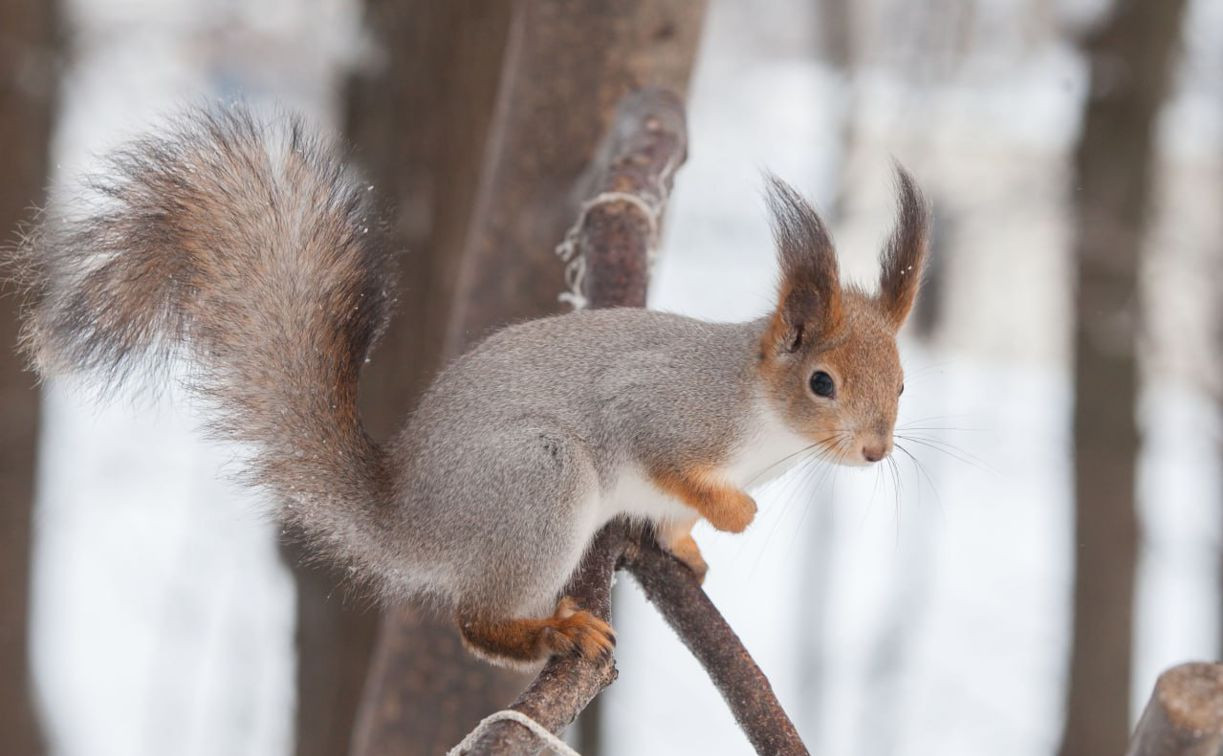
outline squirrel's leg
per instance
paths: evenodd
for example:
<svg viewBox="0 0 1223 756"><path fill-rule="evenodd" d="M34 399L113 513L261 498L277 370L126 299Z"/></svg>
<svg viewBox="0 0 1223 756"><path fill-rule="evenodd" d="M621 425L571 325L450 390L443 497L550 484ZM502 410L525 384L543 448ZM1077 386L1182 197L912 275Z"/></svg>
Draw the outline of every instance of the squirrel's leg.
<svg viewBox="0 0 1223 756"><path fill-rule="evenodd" d="M755 501L745 492L735 486L722 482L714 475L702 470L656 472L651 476L658 487L671 494L703 516L718 530L735 533L742 532L754 519L757 509Z"/></svg>
<svg viewBox="0 0 1223 756"><path fill-rule="evenodd" d="M474 653L496 663L511 665L532 663L556 655L576 654L588 658L595 658L610 654L615 644L615 634L611 627L600 618L585 610L579 609L572 597L561 598L552 617L542 619L513 619L489 620L459 614L459 627L463 640Z"/></svg>
<svg viewBox="0 0 1223 756"><path fill-rule="evenodd" d="M665 550L685 564L695 575L699 583L703 583L709 566L704 559L697 544L691 534L692 529L699 518L694 517L682 520L665 520L659 525L657 533L660 544Z"/></svg>

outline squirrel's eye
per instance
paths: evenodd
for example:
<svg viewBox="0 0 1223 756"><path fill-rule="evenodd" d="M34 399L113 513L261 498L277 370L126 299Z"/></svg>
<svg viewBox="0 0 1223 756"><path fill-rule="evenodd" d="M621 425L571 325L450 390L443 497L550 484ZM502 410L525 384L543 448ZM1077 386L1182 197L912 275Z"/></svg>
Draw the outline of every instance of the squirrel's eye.
<svg viewBox="0 0 1223 756"><path fill-rule="evenodd" d="M811 376L810 383L811 390L818 396L829 398L835 397L835 385L833 379L827 372L821 371L817 371Z"/></svg>
<svg viewBox="0 0 1223 756"><path fill-rule="evenodd" d="M903 382L902 383L899 390L898 395L903 395L905 388L905 386Z"/></svg>

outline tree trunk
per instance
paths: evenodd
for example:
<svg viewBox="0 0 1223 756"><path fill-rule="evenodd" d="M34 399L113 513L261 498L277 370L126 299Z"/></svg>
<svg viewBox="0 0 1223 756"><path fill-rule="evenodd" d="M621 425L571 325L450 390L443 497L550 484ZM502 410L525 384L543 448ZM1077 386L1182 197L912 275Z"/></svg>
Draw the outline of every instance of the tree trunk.
<svg viewBox="0 0 1223 756"><path fill-rule="evenodd" d="M34 376L26 370L23 359L14 351L18 329L17 297L0 297L0 415L5 421L0 426L0 754L36 754L42 752L41 736L31 696L28 650L29 550L39 403ZM0 232L10 241L20 220L29 218L29 208L43 202L53 101L56 88L56 3L0 0L0 154L5 155L5 170L0 186Z"/></svg>
<svg viewBox="0 0 1223 756"><path fill-rule="evenodd" d="M381 155L365 155L360 120L369 106L357 102L353 111L359 158L415 176L389 180L401 193L397 209L406 240L415 239L422 252L409 251L396 327L375 357L375 369L391 353L412 353L414 378L382 380L407 407L436 370L441 354L456 355L492 329L509 321L555 313L564 287L563 266L553 252L575 217L574 190L618 99L630 87L655 83L685 90L704 8L704 2L626 0L592 3L559 0L442 4L423 1L406 5L415 14L403 32L417 36L391 53L419 56L397 82L415 78L418 95L391 110L390 120L365 131L401 151L385 161ZM481 717L507 704L523 680L475 661L461 647L451 626L406 608L386 615L353 743L358 756L441 752L459 740ZM369 6L383 21L397 17L387 2ZM388 97L386 86L367 90L374 101ZM416 346L386 350L399 339ZM421 119L420 123L394 123L394 117Z"/></svg>
<svg viewBox="0 0 1223 756"><path fill-rule="evenodd" d="M467 220L480 151L489 120L509 13L501 3L367 0L366 24L378 47L370 65L348 84L346 124L356 159L384 202L385 219L399 250L400 288L394 321L362 376L361 405L367 428L375 437L386 438L397 429L438 366L453 287L456 238ZM298 655L297 756L329 756L344 752L413 754L438 753L463 726L522 685L518 677L481 666L462 649L449 625L412 610L394 611L386 622L364 599L347 600L342 576L324 566L305 564L297 547L289 546L298 592ZM368 680L376 647L396 650L394 669L379 661L377 668L392 673ZM387 706L357 714L368 684L378 691ZM403 704L414 717L393 716ZM455 707L471 706L470 714Z"/></svg>
<svg viewBox="0 0 1223 756"><path fill-rule="evenodd" d="M457 265L472 210L481 161L493 111L510 17L509 3L368 0L366 26L378 36L383 61L351 84L347 127L359 161L379 191L401 253L399 304L391 326L363 376L362 408L371 432L384 438L398 429L441 363L448 317L453 305ZM485 714L513 696L526 683L525 677L478 662L463 648L449 620L410 608L395 608L383 617L350 742L355 755L442 753Z"/></svg>
<svg viewBox="0 0 1223 756"><path fill-rule="evenodd" d="M562 267L553 252L576 216L575 198L581 194L579 182L609 121L613 108L627 90L656 85L683 94L687 88L706 4L698 0L607 0L595 3L572 0L516 0L503 64L494 129L487 144L471 230L464 249L448 344L456 352L506 322L552 314L559 309L557 295L566 289Z"/></svg>
<svg viewBox="0 0 1223 756"><path fill-rule="evenodd" d="M1138 378L1136 338L1141 317L1140 262L1152 183L1154 122L1166 93L1183 11L1184 0L1119 0L1102 26L1084 45L1090 67L1091 85L1075 161L1077 295L1074 339L1075 555L1074 623L1067 715L1061 753L1070 756L1123 753L1126 749L1130 701L1133 591L1138 541L1134 488L1140 437L1134 412Z"/></svg>
<svg viewBox="0 0 1223 756"><path fill-rule="evenodd" d="M311 553L295 533L282 546L282 553L293 574L296 590L296 662L295 753L299 756L328 756L347 752L378 626L378 613L362 598L349 595L342 574L332 566L311 559Z"/></svg>

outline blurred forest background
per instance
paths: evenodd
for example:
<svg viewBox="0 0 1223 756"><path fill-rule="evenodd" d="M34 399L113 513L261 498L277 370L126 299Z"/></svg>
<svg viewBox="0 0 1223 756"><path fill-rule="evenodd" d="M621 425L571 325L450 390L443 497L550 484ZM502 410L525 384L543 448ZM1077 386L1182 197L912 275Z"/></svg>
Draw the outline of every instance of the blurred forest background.
<svg viewBox="0 0 1223 756"><path fill-rule="evenodd" d="M186 103L235 99L299 112L353 144L353 158L382 195L402 249L403 305L362 386L371 432L387 435L441 360L501 321L557 311L563 273L551 250L573 218L567 198L618 95L634 84L661 83L689 94L690 158L679 173L650 306L718 320L757 316L771 305L776 272L760 190L766 167L802 188L825 212L849 272L868 282L892 214L890 159L910 167L936 206L935 267L903 346L908 376L898 433L900 474L830 468L782 478L760 493L761 519L742 537L697 531L712 568L706 588L768 675L813 752L833 754L1119 754L1159 671L1182 660L1219 658L1223 636L1223 4L1214 0L710 0L512 0L0 0L0 230L15 239L19 222L93 166L101 153ZM199 439L193 409L180 394L126 397L100 409L71 385L36 386L15 353L17 300L3 298L0 329L0 753L81 756L441 753L524 682L471 661L435 620L405 608L383 616L327 569L301 566L300 554L250 494L227 481L233 451ZM744 753L748 746L701 669L626 580L615 589L620 677L572 731L584 754Z"/></svg>

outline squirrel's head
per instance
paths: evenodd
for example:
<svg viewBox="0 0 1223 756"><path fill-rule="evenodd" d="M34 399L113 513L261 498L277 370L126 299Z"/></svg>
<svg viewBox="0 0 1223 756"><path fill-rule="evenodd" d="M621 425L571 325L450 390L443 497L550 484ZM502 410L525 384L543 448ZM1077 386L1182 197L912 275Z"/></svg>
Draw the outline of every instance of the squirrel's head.
<svg viewBox="0 0 1223 756"><path fill-rule="evenodd" d="M862 465L879 461L891 453L899 398L905 386L895 338L914 304L924 266L929 236L929 209L909 174L898 166L899 212L896 226L882 254L879 293L871 295L853 286L842 287L834 245L816 211L791 187L775 177L769 177L768 199L782 273L778 304L762 337L759 368L768 394L789 426L823 450L830 459L843 464Z"/></svg>

